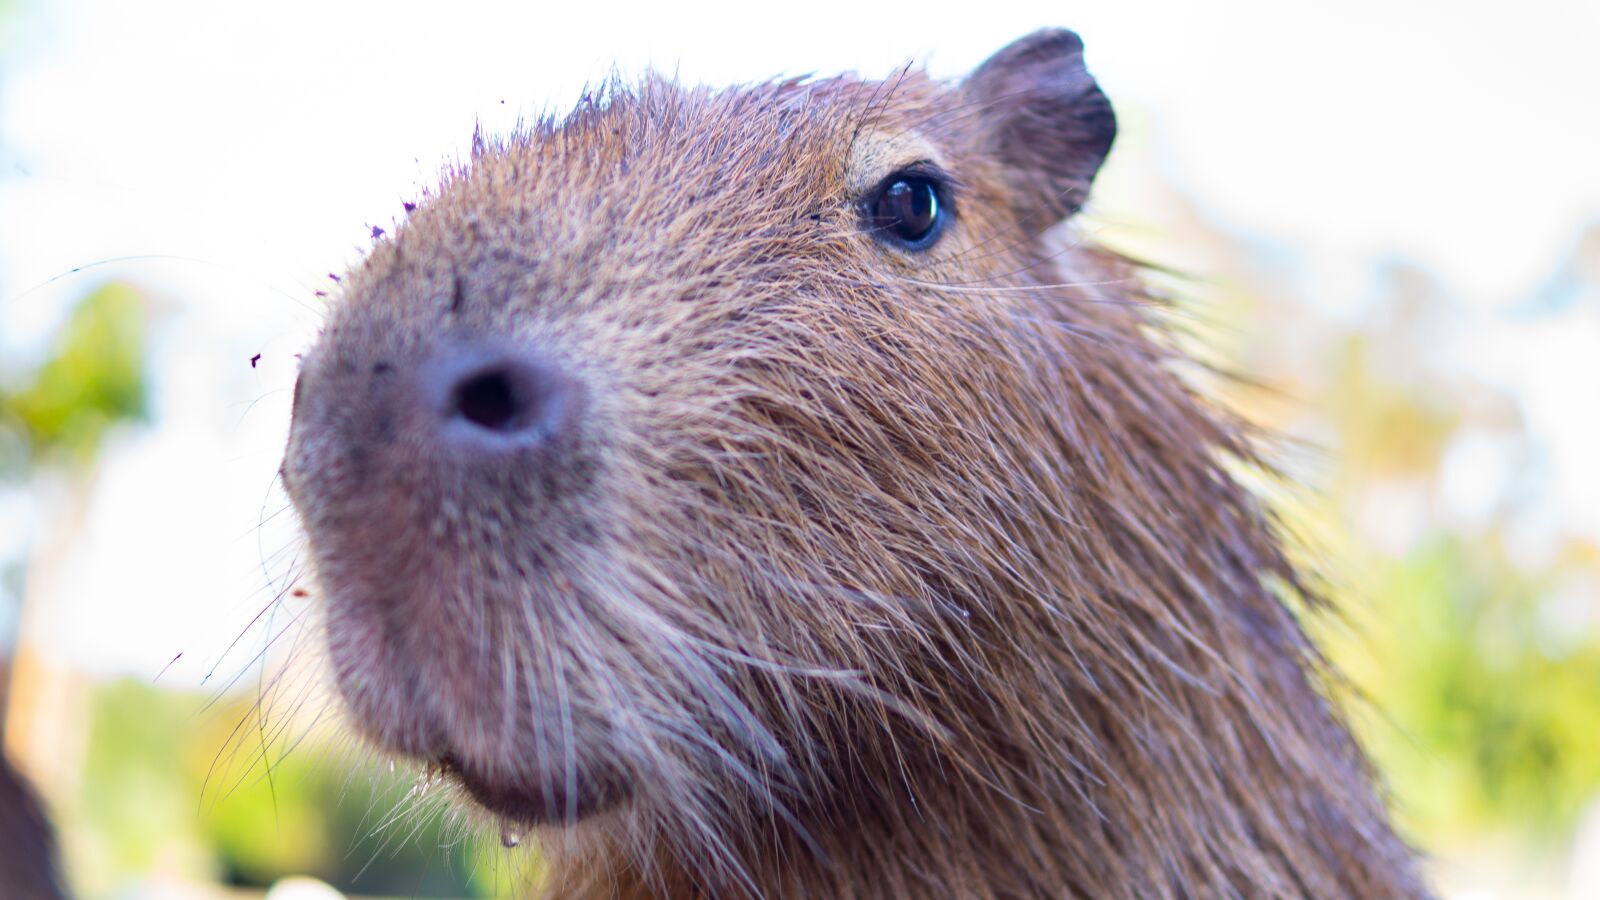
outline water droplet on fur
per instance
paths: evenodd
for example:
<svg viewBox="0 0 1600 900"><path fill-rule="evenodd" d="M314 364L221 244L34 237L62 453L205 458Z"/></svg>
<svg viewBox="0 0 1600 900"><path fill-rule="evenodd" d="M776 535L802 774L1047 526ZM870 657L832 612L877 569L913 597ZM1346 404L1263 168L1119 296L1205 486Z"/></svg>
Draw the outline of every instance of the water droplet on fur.
<svg viewBox="0 0 1600 900"><path fill-rule="evenodd" d="M514 848L520 845L521 841L521 835L512 825L502 825L500 839L503 847L508 848Z"/></svg>

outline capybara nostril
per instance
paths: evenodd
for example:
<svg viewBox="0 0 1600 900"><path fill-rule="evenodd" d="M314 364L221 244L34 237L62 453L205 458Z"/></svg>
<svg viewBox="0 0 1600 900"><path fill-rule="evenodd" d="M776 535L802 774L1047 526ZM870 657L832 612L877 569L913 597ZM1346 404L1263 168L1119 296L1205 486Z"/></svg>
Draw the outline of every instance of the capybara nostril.
<svg viewBox="0 0 1600 900"><path fill-rule="evenodd" d="M456 388L452 398L456 413L474 424L490 430L508 432L524 427L538 401L519 388L516 375L506 369L494 369L471 376Z"/></svg>
<svg viewBox="0 0 1600 900"><path fill-rule="evenodd" d="M490 440L519 446L555 438L568 426L576 392L575 383L548 359L532 348L499 347L458 350L441 355L425 376L433 392L442 402L444 437L475 441Z"/></svg>

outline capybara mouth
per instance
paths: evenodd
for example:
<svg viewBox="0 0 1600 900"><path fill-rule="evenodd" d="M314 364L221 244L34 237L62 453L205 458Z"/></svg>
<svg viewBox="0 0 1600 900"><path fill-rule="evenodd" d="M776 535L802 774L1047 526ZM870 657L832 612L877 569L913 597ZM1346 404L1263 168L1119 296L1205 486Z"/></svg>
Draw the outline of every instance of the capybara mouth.
<svg viewBox="0 0 1600 900"><path fill-rule="evenodd" d="M442 704L435 698L449 692L423 673L440 658L416 658L414 650L410 666L393 660L337 660L341 687L356 724L373 744L422 765L430 778L436 775L461 787L479 807L509 825L570 824L615 806L628 797L626 783L605 760L610 759L601 725L597 722L537 721L525 711L539 703L521 691L502 693L492 689L493 679L481 675L465 680L480 697L476 709L458 693ZM505 725L496 733L485 724L497 720Z"/></svg>
<svg viewBox="0 0 1600 900"><path fill-rule="evenodd" d="M440 606L469 603L485 618L491 609L510 609L508 598L467 591L419 594L397 589L372 593L349 586L327 595L330 656L339 689L356 727L381 749L411 759L459 784L478 806L506 822L524 825L573 822L614 805L627 794L614 762L611 725L563 671L569 660L560 643L515 630L511 615L497 615L489 627L473 627L461 617L440 614ZM546 606L557 602L555 596L543 598Z"/></svg>
<svg viewBox="0 0 1600 900"><path fill-rule="evenodd" d="M605 776L577 763L565 771L534 774L505 772L490 774L478 767L463 764L454 753L446 753L432 764L447 780L459 785L480 808L509 824L529 827L550 824L570 824L616 806L626 799L627 792L619 780Z"/></svg>

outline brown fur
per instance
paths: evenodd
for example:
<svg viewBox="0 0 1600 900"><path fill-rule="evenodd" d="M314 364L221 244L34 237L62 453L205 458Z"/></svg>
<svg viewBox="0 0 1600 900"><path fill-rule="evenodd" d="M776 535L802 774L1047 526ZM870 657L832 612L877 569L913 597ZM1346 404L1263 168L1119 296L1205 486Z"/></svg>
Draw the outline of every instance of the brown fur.
<svg viewBox="0 0 1600 900"><path fill-rule="evenodd" d="M1321 663L1280 594L1314 604L1261 503L1230 473L1255 459L1245 428L1186 387L1135 270L1072 233L1042 231L1079 207L1110 140L1110 110L1082 67L1075 35L1044 31L1011 46L959 87L910 71L883 83L841 78L708 91L649 79L633 90L610 86L570 115L476 152L351 274L301 377L284 477L304 520L327 609L331 659L355 722L377 745L447 767L497 820L539 829L556 896L973 897L1422 896L1410 851L1393 835L1365 762L1322 694ZM536 345L579 389L583 410L538 466L484 471L438 455L400 410L395 379L460 340ZM931 250L907 253L866 233L861 190L922 155L955 177L953 224Z"/></svg>

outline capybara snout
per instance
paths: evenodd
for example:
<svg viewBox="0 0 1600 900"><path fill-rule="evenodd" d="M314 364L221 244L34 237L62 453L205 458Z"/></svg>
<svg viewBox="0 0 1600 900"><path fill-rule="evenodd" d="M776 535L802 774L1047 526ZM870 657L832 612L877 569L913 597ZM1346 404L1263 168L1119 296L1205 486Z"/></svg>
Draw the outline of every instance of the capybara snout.
<svg viewBox="0 0 1600 900"><path fill-rule="evenodd" d="M297 404L306 421L319 421L320 439L331 443L340 457L363 461L351 478L379 485L410 477L467 481L477 478L503 488L525 475L529 488L559 489L562 469L573 466L585 414L585 388L556 355L533 343L480 334L443 334L427 338L414 346L374 355L343 347L333 351L342 355L336 366L309 368L302 376ZM322 475L314 469L307 477L317 480Z"/></svg>

